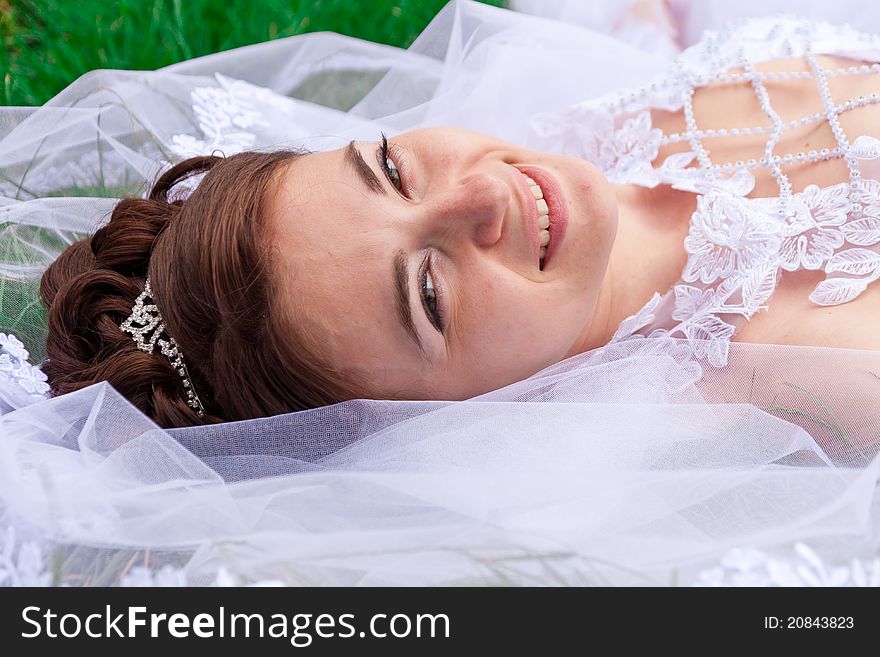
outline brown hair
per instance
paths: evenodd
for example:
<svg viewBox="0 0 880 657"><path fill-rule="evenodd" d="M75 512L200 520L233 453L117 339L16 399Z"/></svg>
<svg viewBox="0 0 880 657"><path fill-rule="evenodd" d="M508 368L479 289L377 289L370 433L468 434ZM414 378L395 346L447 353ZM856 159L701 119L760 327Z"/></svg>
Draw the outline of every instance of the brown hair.
<svg viewBox="0 0 880 657"><path fill-rule="evenodd" d="M156 181L146 198L124 198L115 206L109 222L89 237L71 245L48 267L41 280L40 293L47 310L47 353L50 360L43 365L53 395L61 395L105 380L162 428L256 418L318 407L361 396L366 389L320 358L321 345L293 302L282 300L271 228L265 215L265 198L274 191L278 174L302 152L285 150L270 152L245 152L227 157L206 156L187 159L170 168ZM167 332L176 340L206 414L203 419L188 405L181 377L159 349L145 354L119 325L129 316L147 275ZM206 174L188 198L172 197L171 192L181 181L199 174Z"/></svg>

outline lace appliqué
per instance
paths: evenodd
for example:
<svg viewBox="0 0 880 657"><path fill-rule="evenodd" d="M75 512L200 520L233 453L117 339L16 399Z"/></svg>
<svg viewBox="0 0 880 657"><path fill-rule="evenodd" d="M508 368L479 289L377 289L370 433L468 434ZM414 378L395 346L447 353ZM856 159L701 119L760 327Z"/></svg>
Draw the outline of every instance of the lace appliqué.
<svg viewBox="0 0 880 657"><path fill-rule="evenodd" d="M191 93L192 109L202 134L198 136L183 133L174 135L171 140L171 146L175 153L182 158L200 155L211 155L216 149L228 156L251 148L258 137L254 129L272 127L265 119L261 108L270 107L285 112L290 112L290 108L283 98L268 89L216 73L214 77L218 85L213 87L197 87Z"/></svg>
<svg viewBox="0 0 880 657"><path fill-rule="evenodd" d="M591 101L557 114L537 114L531 122L532 129L543 138L547 139L543 146L565 154L582 158L596 165L612 184L636 184L652 188L665 183L676 189L698 193L723 190L736 195L746 195L754 188L755 178L750 172L741 170L708 179L702 169L689 167L697 155L689 151L671 154L656 168L651 165L659 152L662 135L660 130L652 127L650 112L644 111L615 116L606 108Z"/></svg>
<svg viewBox="0 0 880 657"><path fill-rule="evenodd" d="M44 551L37 541L17 542L15 529L10 524L0 535L2 542L0 546L0 586L13 586L44 587L52 585L51 568Z"/></svg>
<svg viewBox="0 0 880 657"><path fill-rule="evenodd" d="M717 367L726 366L729 343L737 328L721 318L726 314L737 314L749 319L769 300L781 277L780 270L824 269L826 277L808 297L818 305L837 305L854 299L872 282L880 278L880 254L864 247L880 244L880 182L866 179L863 183L863 199L866 203L865 216L857 220L848 216L848 183L842 183L824 188L811 185L793 197L794 215L785 221L774 213L773 199L750 199L723 193L699 196L684 245L689 257L682 275L682 282L673 287L674 307L670 317L678 322L670 328L651 328L662 298L658 293L638 312L625 320L611 340L618 341L635 337L637 331L650 331L648 337L680 334L691 342L695 352ZM702 288L698 283L718 285Z"/></svg>
<svg viewBox="0 0 880 657"><path fill-rule="evenodd" d="M719 565L703 570L691 585L697 587L738 586L809 587L875 587L880 586L880 557L864 559L854 558L848 563L826 563L809 545L799 542L793 546L793 555L773 557L755 548L734 548L723 556Z"/></svg>
<svg viewBox="0 0 880 657"><path fill-rule="evenodd" d="M603 171L609 181L620 184L635 182L653 187L660 182L650 163L658 154L662 134L660 130L652 127L650 115L646 112L628 117L621 117L617 124L612 113L601 107L594 107L592 103L581 103L558 114L540 113L532 117L531 126L537 134L556 142L555 149L564 154L576 156L591 162Z"/></svg>
<svg viewBox="0 0 880 657"><path fill-rule="evenodd" d="M749 319L768 302L780 279L779 269L792 272L801 269L817 270L824 267L826 277L808 297L816 305L837 305L853 300L880 276L880 254L865 248L880 243L880 182L864 179L862 194L865 215L858 219L848 217L849 191L847 182L823 188L812 185L792 197L793 215L782 221L774 212L774 198L746 199L756 182L750 171L738 170L731 175L709 179L703 169L690 167L696 155L691 151L669 155L658 169L650 164L658 155L661 132L651 126L649 111L615 120L601 107L583 107L572 109L566 119L578 118L556 134L565 137L569 151L598 165L613 184L633 183L651 187L664 183L676 188L700 194L684 246L689 256L680 283L673 288L675 303L671 318L679 322L668 328L659 327L656 313L662 298L658 293L638 312L622 321L611 342L637 337L683 336L691 342L696 355L707 358L715 367L724 367L736 326L723 320L721 315L734 313ZM880 159L880 140L864 135L853 142L855 155L863 160ZM686 283L717 283L716 287L697 287ZM545 123L545 134L551 134Z"/></svg>
<svg viewBox="0 0 880 657"><path fill-rule="evenodd" d="M50 386L45 383L47 377L38 366L33 365L28 361L29 353L20 340L13 334L0 333L0 393L6 392L0 395L0 414L36 401L49 398ZM11 386L3 386L2 383L11 383Z"/></svg>
<svg viewBox="0 0 880 657"><path fill-rule="evenodd" d="M691 219L689 233L684 242L685 250L690 255L682 276L684 281L710 283L720 278L728 278L735 272L745 275L766 259L768 253L777 251L780 243L779 228L758 209L753 209L748 201L739 197L717 194L697 197L697 208Z"/></svg>

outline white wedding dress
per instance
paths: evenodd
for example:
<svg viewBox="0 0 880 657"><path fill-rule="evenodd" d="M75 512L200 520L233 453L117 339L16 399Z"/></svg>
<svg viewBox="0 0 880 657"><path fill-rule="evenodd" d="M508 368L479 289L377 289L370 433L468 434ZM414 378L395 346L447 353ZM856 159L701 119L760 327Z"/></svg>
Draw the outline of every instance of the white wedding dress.
<svg viewBox="0 0 880 657"><path fill-rule="evenodd" d="M837 118L844 112L880 102L880 95L826 101L824 111L783 122L775 111L764 83L769 80L814 79L820 92L829 76L870 75L880 80L880 37L837 26L790 17L747 20L720 33L710 33L675 60L672 75L663 76L637 89L623 89L605 97L584 101L562 112L537 115L531 122L550 150L583 157L598 165L612 183L651 186L662 184L699 194L684 246L688 256L681 280L663 295L658 292L635 314L625 320L612 338L612 343L638 336L681 336L691 341L699 355L718 368L726 365L728 345L739 328L769 301L784 272L823 269L827 275L809 297L815 305L833 306L852 301L880 276L880 166L880 133L845 136ZM709 84L752 83L766 115L766 124L698 130L689 98L695 88ZM813 185L794 195L781 164L826 160L836 156L850 163L850 179L823 188ZM785 130L822 121L833 123L839 142L837 148L787 154L774 153L773 146ZM746 162L714 164L699 139L707 137L732 137L767 134L766 156ZM693 130L667 136L652 126L649 108L684 112L693 122ZM752 171L761 166L772 168L785 195L773 198L747 198L756 183ZM750 67L760 61L804 56L815 70L760 74ZM842 54L853 59L853 66L824 72L813 56L817 54ZM659 167L651 166L662 143L690 142L691 150L670 155ZM744 73L728 74L728 70L744 65Z"/></svg>
<svg viewBox="0 0 880 657"><path fill-rule="evenodd" d="M855 75L878 75L880 12L860 9L858 30L784 15L721 26L724 3L673 4L686 42L702 28L714 28L681 55L666 34L627 15L627 4L547 3L544 17L461 1L448 4L407 52L330 34L303 35L184 62L155 72L92 71L40 108L0 108L0 252L4 316L15 321L0 334L0 527L7 531L0 558L0 583L244 583L269 580L292 584L880 584L880 418L874 404L880 382L880 351L740 343L731 338L755 312L773 302L773 292L784 272L823 268L828 278L810 297L815 304L848 303L878 278L878 135L843 135L839 153L804 154L805 158L845 157L852 179L792 194L781 181L779 199L750 199L755 167L779 165L771 147L765 161L718 167L700 149L700 125L678 137L652 128L647 108L687 109L690 85L708 84L733 66L786 56L836 53L854 58ZM62 249L100 225L119 196L136 193L167 161L188 155L296 145L317 150L430 125L453 125L487 132L534 149L584 156L599 165L611 182L675 186L700 195L685 244L689 259L681 280L624 321L609 345L548 367L526 380L463 402L354 400L323 409L206 427L162 431L105 383L50 400L40 367L44 327L32 310L41 272ZM660 144L686 138L694 150L651 167ZM770 103L765 127L769 143L780 134ZM815 16L840 19L848 3L836 3ZM543 6L519 1L518 9L539 14Z"/></svg>

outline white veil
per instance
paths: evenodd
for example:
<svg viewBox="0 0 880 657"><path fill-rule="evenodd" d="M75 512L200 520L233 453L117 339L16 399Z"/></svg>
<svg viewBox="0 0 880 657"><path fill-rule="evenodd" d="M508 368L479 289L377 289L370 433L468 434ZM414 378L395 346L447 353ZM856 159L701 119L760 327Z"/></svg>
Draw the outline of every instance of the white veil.
<svg viewBox="0 0 880 657"><path fill-rule="evenodd" d="M356 400L300 413L187 429L161 430L105 382L49 400L33 366L44 358L38 289L41 272L66 246L101 226L119 196L140 193L167 161L192 154L299 146L315 150L431 125L453 125L479 130L534 148L543 147L527 121L536 112L557 109L619 87L642 84L664 69L668 58L577 25L463 1L447 5L408 51L329 34L305 35L225 52L152 72L94 71L82 77L41 108L0 108L0 296L4 321L0 338L0 530L0 583L137 584L132 575L166 567L189 583L276 581L292 584L688 584L735 547L758 548L785 558L800 541L832 565L876 557L880 548L880 409L880 351L732 343L727 367L719 370L698 361L693 343L676 339L636 339L580 354L510 386L461 402Z"/></svg>

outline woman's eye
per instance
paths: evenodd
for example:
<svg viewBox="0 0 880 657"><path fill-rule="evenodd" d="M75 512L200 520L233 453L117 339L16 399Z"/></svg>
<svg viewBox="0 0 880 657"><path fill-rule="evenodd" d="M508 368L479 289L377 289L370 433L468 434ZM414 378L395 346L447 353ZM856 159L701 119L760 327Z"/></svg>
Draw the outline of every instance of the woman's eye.
<svg viewBox="0 0 880 657"><path fill-rule="evenodd" d="M434 281L427 267L425 265L421 286L421 294L424 305L431 322L439 332L444 333L444 316L441 307L440 291L435 290Z"/></svg>
<svg viewBox="0 0 880 657"><path fill-rule="evenodd" d="M390 181L399 191L402 191L402 184L400 178L399 172L393 162L390 158L385 158L386 165L385 169Z"/></svg>
<svg viewBox="0 0 880 657"><path fill-rule="evenodd" d="M399 171L389 154L389 147L387 139L383 132L382 136L381 157L381 164L390 182L399 192L403 193L403 186Z"/></svg>
<svg viewBox="0 0 880 657"><path fill-rule="evenodd" d="M426 272L425 283L423 294L424 299L429 311L435 320L437 315L436 300L436 293L434 287L433 280L429 272Z"/></svg>

